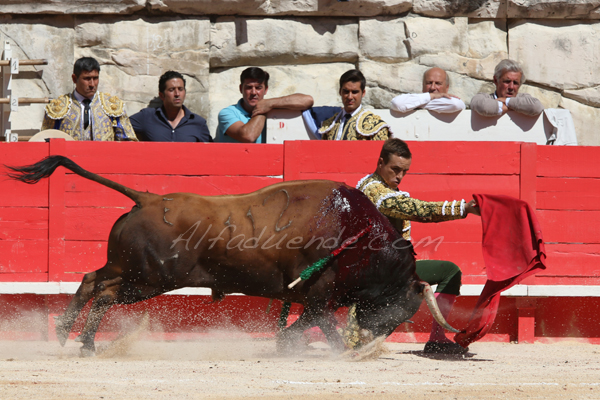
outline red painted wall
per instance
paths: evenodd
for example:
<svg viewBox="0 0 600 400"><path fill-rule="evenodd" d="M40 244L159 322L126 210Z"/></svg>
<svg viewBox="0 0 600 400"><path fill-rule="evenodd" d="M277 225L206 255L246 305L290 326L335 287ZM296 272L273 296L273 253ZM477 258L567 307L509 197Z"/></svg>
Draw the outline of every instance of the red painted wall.
<svg viewBox="0 0 600 400"><path fill-rule="evenodd" d="M600 228L596 225L600 218L600 148L539 146L529 143L501 142L410 142L413 160L410 172L402 182L401 189L422 200L470 199L473 193L503 194L525 199L535 208L542 227L548 253L546 270L522 283L531 285L544 284L600 285ZM381 143L294 141L280 145L177 143L99 143L53 140L49 143L0 143L1 164L20 165L31 164L49 155L58 154L67 156L85 168L138 190L166 193L185 191L206 195L246 193L283 180L310 179L330 179L355 185L358 180L375 169ZM80 281L83 273L100 268L106 260L106 238L114 221L133 206L132 202L120 194L59 168L50 178L35 185L28 185L5 179L0 180L0 281L42 282L47 281ZM464 284L484 284L485 274L481 251L481 227L479 219L470 217L465 220L436 224L413 224L413 241L420 258L452 260L462 267ZM514 299L502 299L507 311L498 316L497 334L508 341L516 338ZM537 325L536 336L566 335L568 330L556 326ZM40 306L50 313L59 312L64 305L64 296ZM598 330L588 325L576 328L585 337L600 337ZM172 297L155 302L177 310L181 301ZM551 303L552 298L541 301L565 311L567 319L573 316L568 307ZM31 295L23 304L36 308L41 296ZM580 299L585 305L597 310L598 302L594 299ZM537 313L542 317L557 320L548 309ZM262 305L263 299L246 300L232 299L233 303L244 301ZM195 306L183 302L187 313L196 314ZM425 246L421 239L438 239ZM465 299L463 303L467 310L471 300ZM11 313L5 306L0 314ZM181 327L185 327L184 319L178 319Z"/></svg>

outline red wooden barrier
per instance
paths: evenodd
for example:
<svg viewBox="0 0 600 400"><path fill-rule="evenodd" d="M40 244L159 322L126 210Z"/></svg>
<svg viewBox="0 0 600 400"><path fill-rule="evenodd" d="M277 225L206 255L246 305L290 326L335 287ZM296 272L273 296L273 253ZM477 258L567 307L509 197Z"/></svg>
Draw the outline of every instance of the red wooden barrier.
<svg viewBox="0 0 600 400"><path fill-rule="evenodd" d="M0 181L0 280L9 281L48 281L48 198L49 182L46 181L34 186L25 185L9 179L3 176ZM49 145L45 143L12 143L16 146L0 145L0 158L2 164L13 165L20 165L33 163L47 156Z"/></svg>
<svg viewBox="0 0 600 400"><path fill-rule="evenodd" d="M539 284L600 284L600 266L598 259L600 252L600 228L596 225L600 218L600 168L597 162L600 156L600 147L563 147L539 146L537 152L537 214L543 230L548 256L547 269L535 277L535 282Z"/></svg>
<svg viewBox="0 0 600 400"><path fill-rule="evenodd" d="M530 285L600 285L600 231L596 223L600 216L600 148L539 146L529 143L499 142L412 142L413 163L410 171L400 188L423 200L470 199L473 193L504 194L524 199L535 207L543 230L548 256L546 270L523 282ZM246 193L282 180L313 179L333 179L354 186L360 178L374 171L382 143L294 141L278 145L151 143L97 143L53 140L49 143L20 143L0 144L0 156L4 165L29 165L48 155L59 154L67 156L85 168L136 189L162 193L183 191L207 195ZM35 185L28 185L5 179L0 181L0 281L17 282L80 281L83 273L99 268L106 261L106 240L113 222L134 204L124 196L60 168L50 178ZM481 284L486 281L481 251L481 226L478 218L470 217L465 220L434 224L413 223L413 242L420 258L452 260L462 267L464 284ZM505 299L506 317L499 316L496 334L507 340L517 340L517 314L514 299ZM531 311L522 311L522 323L537 336L566 333L548 325L531 327ZM582 322L577 330L588 337L600 338L600 331ZM175 297L155 301L174 311L178 306ZM539 309L539 305L548 303L538 298L537 314L549 318L550 311ZM64 304L55 307L49 302L47 312L59 312ZM552 306L569 313L564 302ZM598 308L597 299L590 299L592 307ZM262 300L248 300L249 304L262 304ZM462 299L466 310L472 300Z"/></svg>

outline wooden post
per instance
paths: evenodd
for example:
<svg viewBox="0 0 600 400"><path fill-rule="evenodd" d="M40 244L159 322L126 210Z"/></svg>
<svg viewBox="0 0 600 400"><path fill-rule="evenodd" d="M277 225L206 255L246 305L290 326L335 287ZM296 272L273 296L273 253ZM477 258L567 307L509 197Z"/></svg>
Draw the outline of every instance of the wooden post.
<svg viewBox="0 0 600 400"><path fill-rule="evenodd" d="M517 339L519 344L526 343L534 343L535 339L535 316L536 304L535 299L527 298L517 298L516 304L518 312L518 337Z"/></svg>
<svg viewBox="0 0 600 400"><path fill-rule="evenodd" d="M48 60L46 59L31 59L29 60L20 60L19 64L22 66L31 66L44 65L48 65ZM0 67L5 66L9 66L10 64L10 60L6 59L0 61Z"/></svg>
<svg viewBox="0 0 600 400"><path fill-rule="evenodd" d="M46 97L47 98L17 98L18 104L23 104L44 103L49 103L50 99ZM10 98L0 98L0 104L10 104Z"/></svg>
<svg viewBox="0 0 600 400"><path fill-rule="evenodd" d="M6 66L2 66L0 69L2 76L2 89L0 93L0 96L4 98L9 98L11 95L12 77L11 70L8 63L12 58L12 51L9 42L5 40L3 50L3 60L6 61ZM7 137L10 138L11 128L11 111L10 105L0 105L0 136L6 140Z"/></svg>

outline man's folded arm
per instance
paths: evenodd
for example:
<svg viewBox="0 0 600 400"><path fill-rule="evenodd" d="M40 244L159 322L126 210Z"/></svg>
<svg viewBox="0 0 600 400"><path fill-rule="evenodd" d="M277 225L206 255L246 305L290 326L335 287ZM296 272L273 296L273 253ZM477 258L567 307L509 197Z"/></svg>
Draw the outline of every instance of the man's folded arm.
<svg viewBox="0 0 600 400"><path fill-rule="evenodd" d="M431 99L430 93L426 93L410 94L411 93L399 95L392 99L391 104L391 108L392 110L404 113L416 108L421 107L427 104Z"/></svg>
<svg viewBox="0 0 600 400"><path fill-rule="evenodd" d="M452 113L459 112L465 109L466 107L464 102L458 98L454 97L449 98L443 97L441 98L432 100L426 104L423 108L427 110L436 112L441 113Z"/></svg>
<svg viewBox="0 0 600 400"><path fill-rule="evenodd" d="M269 112L274 109L285 109L299 111L303 111L313 106L314 101L312 96L298 93L290 95L276 98L264 99L258 102L252 114L254 116L268 113Z"/></svg>
<svg viewBox="0 0 600 400"><path fill-rule="evenodd" d="M498 116L502 113L499 111L499 102L495 99L491 97L487 94L479 93L472 98L470 106L471 110L474 111L483 116L490 117Z"/></svg>
<svg viewBox="0 0 600 400"><path fill-rule="evenodd" d="M528 94L524 93L519 93L516 97L512 97L507 99L507 107L511 110L516 111L525 115L536 116L543 112L544 108L540 100Z"/></svg>

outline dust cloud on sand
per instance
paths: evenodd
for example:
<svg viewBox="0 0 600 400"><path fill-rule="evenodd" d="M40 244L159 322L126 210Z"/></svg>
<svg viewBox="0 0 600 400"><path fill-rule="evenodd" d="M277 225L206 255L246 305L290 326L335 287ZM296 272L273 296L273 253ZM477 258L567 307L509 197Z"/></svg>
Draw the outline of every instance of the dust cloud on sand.
<svg viewBox="0 0 600 400"><path fill-rule="evenodd" d="M600 346L574 342L543 344L473 343L467 356L439 357L422 354L423 344L376 343L365 354L334 355L325 343L299 344L295 354L284 356L277 353L274 339L254 339L243 332L228 330L214 331L190 341L165 341L149 340L143 317L139 326L115 341L109 342L98 341L97 357L79 358L79 344L70 340L64 348L54 341L0 341L0 399L68 400L73 399L282 399L395 399L402 398L429 399L433 398L510 399L528 398L539 399L600 399Z"/></svg>

